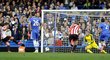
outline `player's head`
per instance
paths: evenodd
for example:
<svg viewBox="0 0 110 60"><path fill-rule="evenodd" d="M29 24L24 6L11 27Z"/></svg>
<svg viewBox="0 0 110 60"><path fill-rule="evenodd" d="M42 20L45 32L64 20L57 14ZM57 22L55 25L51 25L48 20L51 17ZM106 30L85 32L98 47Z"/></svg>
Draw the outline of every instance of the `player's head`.
<svg viewBox="0 0 110 60"><path fill-rule="evenodd" d="M36 13L36 16L39 17L40 17L40 13Z"/></svg>
<svg viewBox="0 0 110 60"><path fill-rule="evenodd" d="M32 16L35 16L35 12L32 12Z"/></svg>
<svg viewBox="0 0 110 60"><path fill-rule="evenodd" d="M75 22L76 25L80 25L79 24L78 20L77 22Z"/></svg>
<svg viewBox="0 0 110 60"><path fill-rule="evenodd" d="M71 26L73 29L75 25L76 25L74 20L73 22L72 20L72 25Z"/></svg>
<svg viewBox="0 0 110 60"><path fill-rule="evenodd" d="M4 23L3 28L4 31L8 29L9 28L9 24L8 23Z"/></svg>
<svg viewBox="0 0 110 60"><path fill-rule="evenodd" d="M88 35L90 34L90 30L86 30L85 34Z"/></svg>
<svg viewBox="0 0 110 60"><path fill-rule="evenodd" d="M38 13L35 12L32 12L32 16L40 17L40 13L36 12Z"/></svg>
<svg viewBox="0 0 110 60"><path fill-rule="evenodd" d="M103 18L101 18L101 22L105 22L105 19Z"/></svg>

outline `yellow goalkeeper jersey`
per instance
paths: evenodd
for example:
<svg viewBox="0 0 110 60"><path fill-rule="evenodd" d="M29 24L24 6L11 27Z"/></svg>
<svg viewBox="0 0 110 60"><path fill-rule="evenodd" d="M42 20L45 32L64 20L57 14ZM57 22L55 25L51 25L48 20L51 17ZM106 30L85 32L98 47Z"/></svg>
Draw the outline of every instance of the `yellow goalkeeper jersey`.
<svg viewBox="0 0 110 60"><path fill-rule="evenodd" d="M93 39L93 35L91 34L87 35L84 37L84 40L88 43L92 43L96 41Z"/></svg>

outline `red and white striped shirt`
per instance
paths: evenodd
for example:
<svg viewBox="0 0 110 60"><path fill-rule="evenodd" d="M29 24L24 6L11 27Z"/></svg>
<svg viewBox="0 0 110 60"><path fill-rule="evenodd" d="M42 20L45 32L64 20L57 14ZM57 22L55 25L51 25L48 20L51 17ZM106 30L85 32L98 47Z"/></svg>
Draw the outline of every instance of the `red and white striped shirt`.
<svg viewBox="0 0 110 60"><path fill-rule="evenodd" d="M79 33L79 29L80 29L79 25L75 24L74 27L70 27L70 34L78 34Z"/></svg>

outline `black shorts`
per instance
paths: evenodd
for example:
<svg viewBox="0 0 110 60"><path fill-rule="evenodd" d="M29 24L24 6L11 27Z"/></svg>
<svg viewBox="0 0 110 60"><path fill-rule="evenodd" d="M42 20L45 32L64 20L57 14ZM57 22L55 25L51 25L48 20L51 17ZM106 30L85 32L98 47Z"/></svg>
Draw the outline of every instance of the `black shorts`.
<svg viewBox="0 0 110 60"><path fill-rule="evenodd" d="M76 34L70 34L69 37L69 41L74 40L72 41L77 41L78 39L78 35Z"/></svg>
<svg viewBox="0 0 110 60"><path fill-rule="evenodd" d="M3 39L1 40L5 43L8 42L11 36L8 36Z"/></svg>

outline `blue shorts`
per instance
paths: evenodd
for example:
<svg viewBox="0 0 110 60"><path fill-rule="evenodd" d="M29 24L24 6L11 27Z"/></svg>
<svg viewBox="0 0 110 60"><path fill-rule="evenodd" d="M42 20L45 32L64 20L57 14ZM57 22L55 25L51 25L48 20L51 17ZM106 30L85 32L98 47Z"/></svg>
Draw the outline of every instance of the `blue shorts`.
<svg viewBox="0 0 110 60"><path fill-rule="evenodd" d="M36 40L40 39L39 38L39 32L33 31L31 31L31 39Z"/></svg>
<svg viewBox="0 0 110 60"><path fill-rule="evenodd" d="M104 33L100 34L100 35L99 37L101 41L108 41L110 37L110 33Z"/></svg>

